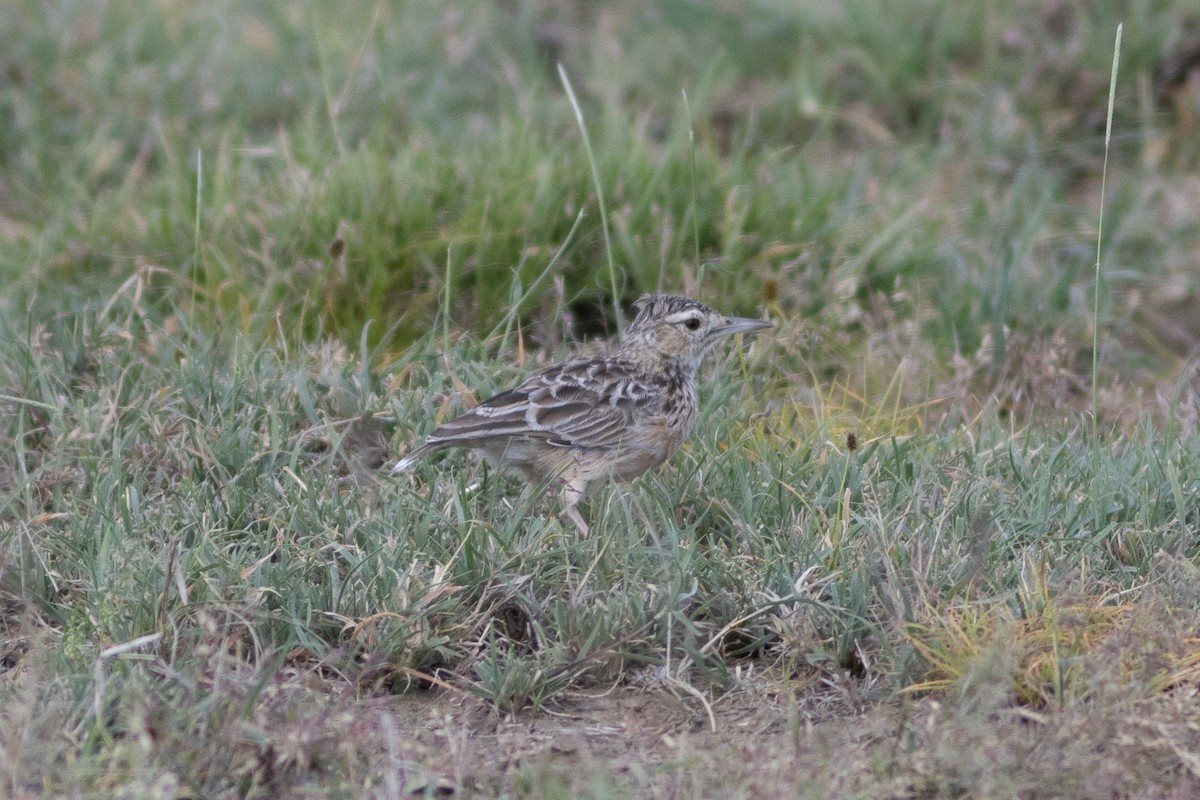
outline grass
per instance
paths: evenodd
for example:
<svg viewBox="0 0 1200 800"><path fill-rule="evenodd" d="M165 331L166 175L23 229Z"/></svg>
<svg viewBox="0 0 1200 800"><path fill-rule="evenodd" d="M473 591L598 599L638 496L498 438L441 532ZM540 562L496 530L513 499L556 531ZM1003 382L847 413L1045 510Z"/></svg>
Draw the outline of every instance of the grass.
<svg viewBox="0 0 1200 800"><path fill-rule="evenodd" d="M549 4L253 5L109 4L96 0L70 11L18 1L0 39L0 698L0 780L10 797L551 796L1184 797L1195 784L1200 612L1195 294L1196 105L1187 82L1166 79L1196 19L1185 2L1087 7L1041 1L1007 9L908 2L884 20L870 3L804 7L761 0L730 10L684 1L602 7ZM700 296L731 313L770 313L778 329L720 352L706 368L698 433L666 467L584 503L594 535L580 540L546 497L519 505L517 482L451 453L396 481L376 471L438 420L565 353L601 348L630 300L659 287ZM1102 236L1098 229L1112 37L1123 20Z"/></svg>
<svg viewBox="0 0 1200 800"><path fill-rule="evenodd" d="M328 716L358 724L345 703L447 685L452 698L477 697L499 713L554 706L577 690L631 679L652 663L708 700L754 690L744 671L757 669L784 687L808 674L854 683L871 703L912 692L1001 692L1001 705L1047 713L1120 691L1150 701L1193 680L1197 661L1194 480L1200 457L1195 437L1172 437L1146 425L1091 453L1082 423L1068 432L1015 431L991 421L939 435L878 438L850 452L830 442L819 421L767 411L787 390L767 379L790 354L760 341L745 356L727 355L713 371L699 440L656 477L596 497L587 509L599 534L583 540L537 509L508 510L514 481L447 458L399 484L367 473L378 435L362 412L390 409L408 440L412 424L435 412L448 388L428 346L375 370L342 348L327 346L290 353L231 335L143 328L141 337L116 336L92 325L4 349L6 378L24 397L7 425L15 449L6 476L4 591L10 605L10 713L25 713L67 736L27 733L8 750L12 785L53 795L102 777L128 789L149 774L184 781L194 794L275 791L316 782L332 792L351 774L379 787L371 736L307 733ZM468 370L458 378L487 392L495 379L464 340L452 356ZM1012 690L989 684L1006 663Z"/></svg>

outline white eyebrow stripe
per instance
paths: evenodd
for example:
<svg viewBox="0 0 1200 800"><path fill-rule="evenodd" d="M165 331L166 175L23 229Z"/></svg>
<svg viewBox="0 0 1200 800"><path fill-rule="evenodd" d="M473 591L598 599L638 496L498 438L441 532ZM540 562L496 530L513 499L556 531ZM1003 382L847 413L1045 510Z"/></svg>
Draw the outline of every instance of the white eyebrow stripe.
<svg viewBox="0 0 1200 800"><path fill-rule="evenodd" d="M666 322L670 323L681 322L695 318L700 318L701 315L698 309L688 309L683 311L674 313L666 318Z"/></svg>

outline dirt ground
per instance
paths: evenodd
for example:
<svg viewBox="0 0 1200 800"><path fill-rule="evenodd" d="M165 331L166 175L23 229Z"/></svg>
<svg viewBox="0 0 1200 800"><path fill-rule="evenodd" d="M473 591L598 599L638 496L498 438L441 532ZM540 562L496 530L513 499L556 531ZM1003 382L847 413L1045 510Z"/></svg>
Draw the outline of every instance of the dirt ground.
<svg viewBox="0 0 1200 800"><path fill-rule="evenodd" d="M431 691L371 700L372 723L392 762L371 765L392 776L396 796L490 797L775 798L1024 798L1181 800L1196 797L1200 782L1200 686L1189 684L1168 692L1142 696L1118 692L1065 708L1039 710L1011 704L1008 681L987 677L975 688L939 699L892 695L871 700L855 679L824 675L800 685L760 677L744 680L732 691L708 696L647 670L608 689L565 693L541 709L498 716L478 700L457 692Z"/></svg>
<svg viewBox="0 0 1200 800"><path fill-rule="evenodd" d="M568 693L541 709L500 716L472 698L439 691L409 694L373 706L395 719L407 793L449 796L558 793L569 795L611 792L623 796L797 797L807 782L819 797L837 780L835 774L861 769L869 747L895 726L896 712L855 698L853 687L821 682L791 694L765 680L746 680L745 686L713 700L649 670L630 682L592 691Z"/></svg>

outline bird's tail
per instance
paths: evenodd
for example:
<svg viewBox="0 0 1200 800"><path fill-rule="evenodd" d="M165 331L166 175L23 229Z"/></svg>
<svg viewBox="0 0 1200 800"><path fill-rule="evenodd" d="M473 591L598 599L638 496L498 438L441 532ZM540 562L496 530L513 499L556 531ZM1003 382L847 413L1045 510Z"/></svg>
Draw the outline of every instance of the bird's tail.
<svg viewBox="0 0 1200 800"><path fill-rule="evenodd" d="M389 472L394 475L407 471L419 460L442 445L439 443L430 443L417 448L397 462Z"/></svg>

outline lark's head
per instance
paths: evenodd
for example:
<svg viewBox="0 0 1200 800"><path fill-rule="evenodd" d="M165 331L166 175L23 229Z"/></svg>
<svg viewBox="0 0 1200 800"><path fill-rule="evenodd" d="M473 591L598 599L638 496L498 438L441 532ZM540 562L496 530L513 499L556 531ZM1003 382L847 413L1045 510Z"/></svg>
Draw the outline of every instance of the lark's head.
<svg viewBox="0 0 1200 800"><path fill-rule="evenodd" d="M634 303L636 315L626 332L623 350L639 352L642 356L657 357L664 365L671 364L689 371L694 371L708 352L726 335L773 327L775 323L763 320L723 316L707 305L683 296L656 294L644 296Z"/></svg>

